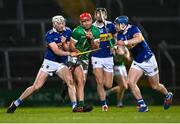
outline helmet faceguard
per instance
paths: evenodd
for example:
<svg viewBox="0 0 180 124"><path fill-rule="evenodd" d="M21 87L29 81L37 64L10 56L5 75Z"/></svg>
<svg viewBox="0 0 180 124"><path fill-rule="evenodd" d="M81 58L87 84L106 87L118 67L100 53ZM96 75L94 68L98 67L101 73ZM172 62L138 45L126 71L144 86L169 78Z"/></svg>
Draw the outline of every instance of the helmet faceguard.
<svg viewBox="0 0 180 124"><path fill-rule="evenodd" d="M95 17L97 20L97 17L100 16L102 21L106 20L107 18L107 12L105 8L97 8L95 12ZM99 15L98 15L98 14L99 14Z"/></svg>

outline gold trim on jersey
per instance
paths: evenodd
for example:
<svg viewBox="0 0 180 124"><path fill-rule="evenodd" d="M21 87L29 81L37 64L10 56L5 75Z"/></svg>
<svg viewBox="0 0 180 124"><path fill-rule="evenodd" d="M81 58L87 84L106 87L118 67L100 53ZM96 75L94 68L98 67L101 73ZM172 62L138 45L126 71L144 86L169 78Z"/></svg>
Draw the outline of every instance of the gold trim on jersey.
<svg viewBox="0 0 180 124"><path fill-rule="evenodd" d="M62 48L62 45L64 44L60 43L56 43L58 47L58 48Z"/></svg>
<svg viewBox="0 0 180 124"><path fill-rule="evenodd" d="M109 33L105 34L100 34L100 42L108 41L112 39L113 39L113 37L112 33Z"/></svg>
<svg viewBox="0 0 180 124"><path fill-rule="evenodd" d="M130 49L134 48L137 44L133 44L131 45L127 45L127 48ZM144 37L142 35L141 40L141 42L144 42Z"/></svg>
<svg viewBox="0 0 180 124"><path fill-rule="evenodd" d="M130 49L131 49L137 45L138 44L133 44L131 45L127 45L127 48Z"/></svg>
<svg viewBox="0 0 180 124"><path fill-rule="evenodd" d="M64 44L60 43L56 43L58 47L58 48L62 48L62 45ZM48 44L47 47L49 47Z"/></svg>

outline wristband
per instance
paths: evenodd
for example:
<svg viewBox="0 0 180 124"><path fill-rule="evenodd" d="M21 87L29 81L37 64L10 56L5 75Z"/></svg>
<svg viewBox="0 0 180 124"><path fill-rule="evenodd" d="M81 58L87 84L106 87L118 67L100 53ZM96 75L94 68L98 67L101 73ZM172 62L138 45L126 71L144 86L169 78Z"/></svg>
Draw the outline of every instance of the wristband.
<svg viewBox="0 0 180 124"><path fill-rule="evenodd" d="M128 45L128 40L125 40L124 43L126 45Z"/></svg>

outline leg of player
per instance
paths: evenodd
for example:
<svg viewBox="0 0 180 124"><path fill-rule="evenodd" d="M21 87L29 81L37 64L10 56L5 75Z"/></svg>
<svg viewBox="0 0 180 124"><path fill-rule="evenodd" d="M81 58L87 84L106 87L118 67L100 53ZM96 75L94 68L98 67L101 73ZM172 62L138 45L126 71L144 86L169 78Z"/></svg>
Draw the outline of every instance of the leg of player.
<svg viewBox="0 0 180 124"><path fill-rule="evenodd" d="M60 69L56 74L63 80L65 81L68 87L68 93L71 101L72 107L73 110L75 108L77 104L76 97L76 92L75 83L74 85L72 75L70 71L67 67L63 67L65 68Z"/></svg>
<svg viewBox="0 0 180 124"><path fill-rule="evenodd" d="M83 71L81 67L81 66L79 66L75 68L74 72L74 76L77 83L77 91L78 105L80 106L84 106L84 84L85 86L84 77Z"/></svg>
<svg viewBox="0 0 180 124"><path fill-rule="evenodd" d="M117 82L119 89L118 87L117 98L117 107L123 107L123 103L122 102L124 95L125 90L128 88L127 83L127 77L122 75L119 75L114 77L114 81Z"/></svg>
<svg viewBox="0 0 180 124"><path fill-rule="evenodd" d="M61 87L61 96L63 104L65 101L65 99L67 95L68 91L68 87L65 81L63 81Z"/></svg>
<svg viewBox="0 0 180 124"><path fill-rule="evenodd" d="M31 95L36 91L40 89L44 84L48 77L48 73L47 73L43 71L39 70L39 71L33 85L27 88L17 100L13 101L7 110L7 113L13 113L16 109L22 102L23 101Z"/></svg>
<svg viewBox="0 0 180 124"><path fill-rule="evenodd" d="M104 84L106 87L107 88L112 88L113 80L113 72L110 72L104 71Z"/></svg>
<svg viewBox="0 0 180 124"><path fill-rule="evenodd" d="M171 106L173 97L173 93L167 91L167 90L164 86L163 84L159 83L159 73L158 73L153 76L148 76L148 79L150 84L153 89L158 91L165 95L164 102L164 109L166 110Z"/></svg>
<svg viewBox="0 0 180 124"><path fill-rule="evenodd" d="M107 90L106 93L106 95L107 97L113 93L115 93L119 92L119 88L120 90L119 86L116 86L112 88Z"/></svg>
<svg viewBox="0 0 180 124"><path fill-rule="evenodd" d="M131 67L128 74L128 78L127 81L131 91L134 96L137 100L139 108L139 110L137 111L142 112L147 112L148 110L148 108L143 99L139 88L137 85L137 82L142 75L143 75L143 71L139 68L140 69L133 68Z"/></svg>
<svg viewBox="0 0 180 124"><path fill-rule="evenodd" d="M84 100L84 92L85 80L85 76L83 70L84 69L80 66L77 66L74 70L73 74L75 82L76 82L77 95L78 103L78 107L83 111L78 111L81 112L88 112L92 111L93 107L91 106L89 106L85 105Z"/></svg>
<svg viewBox="0 0 180 124"><path fill-rule="evenodd" d="M99 95L101 103L102 109L102 111L108 111L108 108L106 99L106 95L104 87L104 75L103 74L104 72L102 68L94 68L93 71L94 75L95 74L97 85L97 91Z"/></svg>

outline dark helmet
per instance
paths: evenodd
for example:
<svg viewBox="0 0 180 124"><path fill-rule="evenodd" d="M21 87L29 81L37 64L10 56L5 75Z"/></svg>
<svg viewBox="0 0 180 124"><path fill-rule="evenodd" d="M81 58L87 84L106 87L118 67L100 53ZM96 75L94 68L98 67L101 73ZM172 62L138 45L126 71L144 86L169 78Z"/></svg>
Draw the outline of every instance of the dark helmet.
<svg viewBox="0 0 180 124"><path fill-rule="evenodd" d="M126 16L118 16L114 21L115 24L123 24L127 25L129 22L129 18Z"/></svg>

